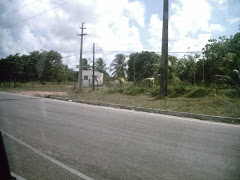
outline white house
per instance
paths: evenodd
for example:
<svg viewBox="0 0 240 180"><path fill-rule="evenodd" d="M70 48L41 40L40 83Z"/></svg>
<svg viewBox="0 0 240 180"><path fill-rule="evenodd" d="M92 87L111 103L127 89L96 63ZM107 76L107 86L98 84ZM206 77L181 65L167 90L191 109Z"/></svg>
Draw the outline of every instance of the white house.
<svg viewBox="0 0 240 180"><path fill-rule="evenodd" d="M88 87L92 86L92 81L93 71L91 70L82 70L82 72L83 84L82 82L83 87ZM94 83L96 87L98 85L103 85L103 73L99 72L100 71L95 71L94 76L95 76L94 80L95 79Z"/></svg>

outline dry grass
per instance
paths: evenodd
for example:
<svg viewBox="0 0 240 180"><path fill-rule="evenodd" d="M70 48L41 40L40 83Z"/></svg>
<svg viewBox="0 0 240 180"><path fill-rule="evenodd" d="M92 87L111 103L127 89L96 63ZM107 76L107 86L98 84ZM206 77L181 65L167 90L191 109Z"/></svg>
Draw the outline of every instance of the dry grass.
<svg viewBox="0 0 240 180"><path fill-rule="evenodd" d="M99 88L99 91L95 91L93 92L90 88L86 88L82 91L77 93L73 91L74 83L67 83L59 85L55 84L51 86L50 84L42 86L38 84L34 87L29 83L14 89L12 88L0 88L1 91L6 91L16 93L28 93L28 95L36 95L36 92L43 91L39 94L50 95L57 95L67 97L73 99L78 99L90 101L102 102L132 106L162 109L203 114L221 116L240 118L240 98L230 98L224 95L223 93L219 94L215 92L201 98L190 98L182 97L172 98L166 97L163 99L156 99L150 96L151 95L141 94L134 96L124 94L120 93L107 93L107 89Z"/></svg>
<svg viewBox="0 0 240 180"><path fill-rule="evenodd" d="M185 97L173 98L155 99L150 96L143 94L135 96L132 96L118 93L114 94L107 94L106 91L96 91L94 92L85 90L84 92L78 93L70 93L65 97L76 99L91 101L103 102L117 104L133 106L150 108L163 109L178 111L184 112L188 112L202 114L231 117L240 118L240 99L232 99L222 95L217 95L212 94L203 98L183 98Z"/></svg>

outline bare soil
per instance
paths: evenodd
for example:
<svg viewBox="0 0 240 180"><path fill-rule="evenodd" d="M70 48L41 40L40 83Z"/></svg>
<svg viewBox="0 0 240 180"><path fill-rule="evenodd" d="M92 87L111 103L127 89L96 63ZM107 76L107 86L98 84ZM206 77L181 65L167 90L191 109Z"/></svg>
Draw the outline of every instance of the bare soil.
<svg viewBox="0 0 240 180"><path fill-rule="evenodd" d="M51 91L18 91L20 92L16 92L19 94L33 96L40 96L51 95L55 95L62 96L67 95L67 92L63 92Z"/></svg>

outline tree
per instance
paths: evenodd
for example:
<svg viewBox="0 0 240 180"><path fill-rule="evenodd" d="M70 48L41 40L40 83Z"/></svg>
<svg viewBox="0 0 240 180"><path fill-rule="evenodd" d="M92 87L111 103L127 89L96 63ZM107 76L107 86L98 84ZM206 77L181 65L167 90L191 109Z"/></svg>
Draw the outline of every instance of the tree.
<svg viewBox="0 0 240 180"><path fill-rule="evenodd" d="M174 79L179 78L180 66L181 61L178 60L178 58L174 56L168 55L168 79L171 81L176 80Z"/></svg>
<svg viewBox="0 0 240 180"><path fill-rule="evenodd" d="M223 61L223 65L225 65L220 69L225 72L223 74L221 77L227 80L230 85L235 86L240 86L240 59L237 55L232 53L228 53L224 59Z"/></svg>
<svg viewBox="0 0 240 180"><path fill-rule="evenodd" d="M189 82L193 84L194 84L194 68L193 70L195 62L193 56L189 55L185 56L184 57L180 59L179 63L178 74L181 81Z"/></svg>
<svg viewBox="0 0 240 180"><path fill-rule="evenodd" d="M95 69L98 70L98 71L103 73L104 75L103 80L104 82L109 81L109 79L110 75L108 74L105 60L101 59L103 58L98 58L96 61L95 65Z"/></svg>
<svg viewBox="0 0 240 180"><path fill-rule="evenodd" d="M128 72L127 70L128 76L128 80L133 81L142 81L143 79L152 77L157 76L159 72L160 56L153 52L145 51L144 51L140 53L133 53L129 56L128 67Z"/></svg>
<svg viewBox="0 0 240 180"><path fill-rule="evenodd" d="M87 59L85 58L82 59L83 65L83 70L91 70L91 66Z"/></svg>
<svg viewBox="0 0 240 180"><path fill-rule="evenodd" d="M113 60L110 67L111 67L110 71L112 72L112 76L115 77L119 77L126 78L126 68L127 64L125 55L121 54L117 54Z"/></svg>
<svg viewBox="0 0 240 180"><path fill-rule="evenodd" d="M98 58L96 61L95 65L95 69L103 73L104 72L107 70L106 65L105 59L104 61L102 58Z"/></svg>
<svg viewBox="0 0 240 180"><path fill-rule="evenodd" d="M55 81L59 83L62 81L69 79L73 81L77 76L75 72L62 63L62 58L61 54L53 50L49 51L40 50L42 51L34 51L29 53L29 55L25 55L19 56L19 54L13 55L9 55L8 57L0 59L0 82L13 81L15 86L16 82L26 82L40 80L42 85L46 82Z"/></svg>

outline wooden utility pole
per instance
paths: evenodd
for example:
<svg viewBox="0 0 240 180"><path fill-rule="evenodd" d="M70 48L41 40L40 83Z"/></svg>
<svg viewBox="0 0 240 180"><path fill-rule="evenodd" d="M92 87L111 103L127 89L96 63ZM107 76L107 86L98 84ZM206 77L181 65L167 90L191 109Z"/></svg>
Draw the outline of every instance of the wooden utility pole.
<svg viewBox="0 0 240 180"><path fill-rule="evenodd" d="M161 66L161 73L160 90L160 94L162 97L167 95L167 90L168 72L168 0L164 0L163 9L163 21L162 38L162 49Z"/></svg>
<svg viewBox="0 0 240 180"><path fill-rule="evenodd" d="M203 86L204 84L204 57L203 59Z"/></svg>
<svg viewBox="0 0 240 180"><path fill-rule="evenodd" d="M78 27L81 29L81 34L76 34L79 36L81 36L81 42L80 49L80 53L79 68L78 81L78 85L77 90L80 90L82 87L82 54L83 40L83 36L88 34L83 34L83 29L87 29L83 27L84 22L83 24L82 22L82 27Z"/></svg>
<svg viewBox="0 0 240 180"><path fill-rule="evenodd" d="M95 77L94 79L95 75L95 43L93 43L93 68L92 66L93 71L92 82L92 89L94 92L94 85Z"/></svg>

